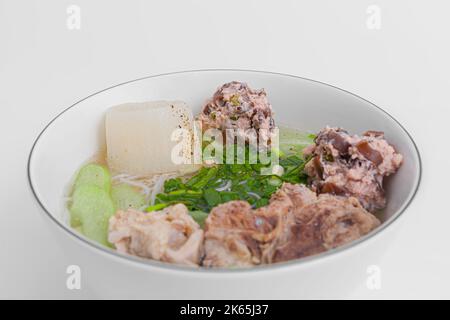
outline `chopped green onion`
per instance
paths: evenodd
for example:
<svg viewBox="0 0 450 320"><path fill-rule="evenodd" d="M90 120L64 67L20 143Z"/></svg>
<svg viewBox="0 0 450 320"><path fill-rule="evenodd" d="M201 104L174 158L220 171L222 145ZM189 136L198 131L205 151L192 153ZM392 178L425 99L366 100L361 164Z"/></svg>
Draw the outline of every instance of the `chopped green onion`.
<svg viewBox="0 0 450 320"><path fill-rule="evenodd" d="M249 164L250 155L252 151L248 146L243 150L238 149L238 145L231 145L234 149L234 155L236 161L239 153L245 155L244 164L225 164L221 164L202 168L196 174L186 181L179 178L167 180L164 185L164 192L156 195L156 204L148 208L147 211L153 211L160 210L170 205L181 203L185 204L190 211L208 213L214 207L222 203L235 200L241 200L248 201L252 206L257 208L267 205L272 194L278 190L284 182L295 183L306 183L308 177L304 172L304 167L310 159L305 159L300 152L288 154L280 151L279 168L273 175L261 175L261 170L265 168L270 169L272 164L264 164L259 161L255 164ZM227 187L222 190L225 182Z"/></svg>
<svg viewBox="0 0 450 320"><path fill-rule="evenodd" d="M160 204L156 204L152 206L147 207L146 211L148 212L157 211L161 210L169 206L171 204L165 203L158 203Z"/></svg>

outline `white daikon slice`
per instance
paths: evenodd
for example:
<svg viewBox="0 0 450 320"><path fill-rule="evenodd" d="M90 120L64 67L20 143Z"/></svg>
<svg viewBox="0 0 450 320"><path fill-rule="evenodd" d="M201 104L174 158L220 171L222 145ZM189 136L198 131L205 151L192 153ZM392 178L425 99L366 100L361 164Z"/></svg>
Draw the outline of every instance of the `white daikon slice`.
<svg viewBox="0 0 450 320"><path fill-rule="evenodd" d="M193 117L191 109L182 101L155 101L140 103L129 103L113 107L108 110L106 117L107 161L110 168L114 171L137 175L146 175L173 172L184 172L193 167L192 163L193 143Z"/></svg>

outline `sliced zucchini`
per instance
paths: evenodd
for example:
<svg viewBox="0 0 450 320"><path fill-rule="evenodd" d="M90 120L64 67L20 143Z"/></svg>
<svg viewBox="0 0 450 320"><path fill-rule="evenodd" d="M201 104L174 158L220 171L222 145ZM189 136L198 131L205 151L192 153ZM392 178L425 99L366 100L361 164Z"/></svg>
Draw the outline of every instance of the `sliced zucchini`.
<svg viewBox="0 0 450 320"><path fill-rule="evenodd" d="M282 153L286 155L295 154L301 154L304 148L314 143L315 136L311 134L299 131L295 129L284 127L280 127L279 132L279 148Z"/></svg>
<svg viewBox="0 0 450 320"><path fill-rule="evenodd" d="M81 230L84 235L92 240L104 245L109 245L107 238L110 217L115 214L115 208L109 193L103 189L95 185L83 185L75 189L70 209L71 215L71 224L76 227L81 225Z"/></svg>
<svg viewBox="0 0 450 320"><path fill-rule="evenodd" d="M122 210L126 210L130 208L135 209L139 209L145 206L146 202L145 195L140 192L135 188L127 184L120 184L112 187L111 192L111 196L114 204L116 208Z"/></svg>
<svg viewBox="0 0 450 320"><path fill-rule="evenodd" d="M95 185L108 192L110 192L111 188L111 176L108 169L103 166L96 164L87 164L80 169L76 178L74 185L74 189L86 185Z"/></svg>

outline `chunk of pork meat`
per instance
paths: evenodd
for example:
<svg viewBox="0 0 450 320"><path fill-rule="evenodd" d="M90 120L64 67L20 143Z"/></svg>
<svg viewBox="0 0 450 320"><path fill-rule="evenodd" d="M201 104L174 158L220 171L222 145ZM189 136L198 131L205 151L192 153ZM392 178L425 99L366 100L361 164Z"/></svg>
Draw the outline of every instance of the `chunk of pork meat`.
<svg viewBox="0 0 450 320"><path fill-rule="evenodd" d="M295 210L295 222L291 226L288 239L283 245L278 246L273 256L273 262L279 262L313 255L338 247L355 240L365 235L374 229L379 226L380 222L377 218L363 208L357 199L353 197L348 198L327 194L322 194L313 202L306 205L300 210Z"/></svg>
<svg viewBox="0 0 450 320"><path fill-rule="evenodd" d="M383 178L396 172L402 164L403 158L385 139L383 132L368 131L361 136L355 135L349 135L344 129L327 127L320 132L315 140L315 145L306 150L306 154L314 157L305 167L305 171L309 176L313 189L320 193L329 193L346 196L354 196L359 200L366 210L373 212L385 208L386 202L383 186Z"/></svg>
<svg viewBox="0 0 450 320"><path fill-rule="evenodd" d="M226 267L230 266L241 267L256 265L261 263L261 252L259 244L274 228L268 219L253 214L253 211L249 203L244 201L231 201L213 208L205 222L205 240L204 244L205 252L205 257L203 261L203 265L209 267Z"/></svg>
<svg viewBox="0 0 450 320"><path fill-rule="evenodd" d="M241 201L228 202L213 209L206 221L205 238L205 256L203 266L213 267L248 266L284 261L316 254L354 240L369 232L379 225L379 221L371 214L364 209L354 197L349 199L332 195L317 195L305 186L285 183L271 198L269 205L253 211L248 203Z"/></svg>
<svg viewBox="0 0 450 320"><path fill-rule="evenodd" d="M120 211L110 219L109 230L109 241L116 246L117 251L141 257L179 264L195 266L199 265L203 251L203 241L204 235L203 231L188 213L186 206L182 204L177 204L161 211L146 213L130 209L126 211Z"/></svg>

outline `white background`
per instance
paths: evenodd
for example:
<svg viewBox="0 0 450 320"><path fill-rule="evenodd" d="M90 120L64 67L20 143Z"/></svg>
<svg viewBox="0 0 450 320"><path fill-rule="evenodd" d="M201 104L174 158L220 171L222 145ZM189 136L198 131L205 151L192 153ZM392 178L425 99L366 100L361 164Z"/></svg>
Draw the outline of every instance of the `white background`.
<svg viewBox="0 0 450 320"><path fill-rule="evenodd" d="M73 262L70 253L61 248L48 231L47 221L37 207L26 180L26 161L33 141L48 121L65 108L89 94L118 83L149 75L173 71L207 68L237 68L274 71L298 75L329 83L356 93L382 107L399 120L412 134L420 149L424 166L422 184L416 199L407 211L397 237L379 263L382 273L382 288L378 291L369 291L364 284L350 295L340 298L450 298L450 211L447 204L450 194L448 165L450 161L449 127L450 57L449 33L450 29L450 1L386 0L272 1L252 0L157 1L29 0L0 1L0 298L102 298L101 293L93 293L88 286L77 292L66 290L66 267ZM381 30L371 30L366 27L367 7L373 3L381 8ZM68 30L66 8L73 3L81 8L81 30Z"/></svg>

